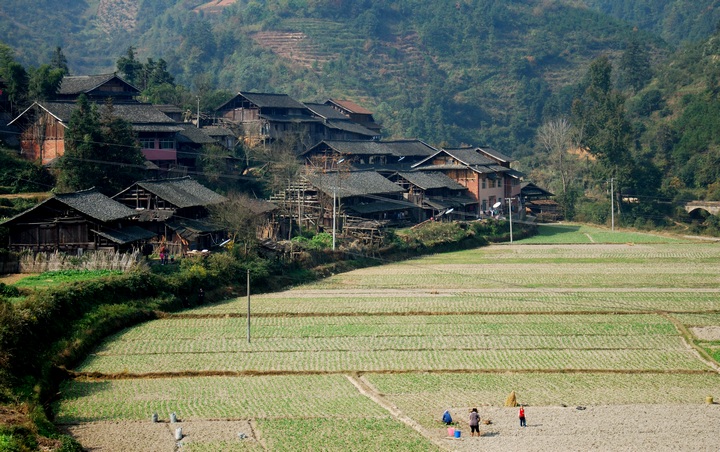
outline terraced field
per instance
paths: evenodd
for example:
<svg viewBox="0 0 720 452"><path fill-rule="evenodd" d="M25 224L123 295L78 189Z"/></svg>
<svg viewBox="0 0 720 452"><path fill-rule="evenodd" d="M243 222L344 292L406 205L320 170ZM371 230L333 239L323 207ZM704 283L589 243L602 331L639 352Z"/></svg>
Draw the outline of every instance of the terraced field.
<svg viewBox="0 0 720 452"><path fill-rule="evenodd" d="M695 450L712 450L712 419L720 420L720 409L705 403L708 396L720 397L719 352L720 336L706 336L720 326L720 244L635 234L615 235L604 230L559 228L551 234L553 245L538 243L538 238L353 271L283 292L252 296L252 342L246 341L246 299L229 300L130 328L108 339L75 370L77 377L63 386L56 417L88 447L130 450L490 450L582 450L596 448L626 450L634 444L652 446L652 450L678 450L678 438ZM502 404L512 390L538 422L518 432L513 411ZM466 420L468 408L481 406L481 415L492 420L481 437L469 438ZM449 408L463 431L462 438L449 438L438 417ZM670 420L647 423L643 431L630 426L653 414ZM176 426L186 431L182 441L172 438ZM180 424L166 422L170 412L178 413ZM131 429L136 435L116 435L117 428ZM159 413L162 423L150 423L151 414ZM684 422L667 423L680 412Z"/></svg>

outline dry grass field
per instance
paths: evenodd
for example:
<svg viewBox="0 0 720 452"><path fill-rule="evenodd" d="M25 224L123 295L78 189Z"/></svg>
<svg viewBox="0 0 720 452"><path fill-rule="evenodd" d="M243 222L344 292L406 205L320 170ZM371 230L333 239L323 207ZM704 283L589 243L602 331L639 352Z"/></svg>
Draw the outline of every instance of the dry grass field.
<svg viewBox="0 0 720 452"><path fill-rule="evenodd" d="M281 292L252 296L251 343L246 340L246 298L229 300L130 328L109 338L75 370L77 377L63 385L56 409L58 421L90 450L240 450L524 450L718 450L716 426L720 420L720 405L706 403L708 397L720 398L720 244L582 228L560 229L543 235L553 239L544 244L538 238L358 270ZM518 428L516 409L502 406L511 390L527 408L528 428ZM475 406L486 420L481 437L470 437L466 413ZM439 418L449 408L462 437L449 437ZM179 423L169 423L169 413L176 413ZM176 428L182 428L183 438L175 440ZM149 421L158 412L159 423Z"/></svg>

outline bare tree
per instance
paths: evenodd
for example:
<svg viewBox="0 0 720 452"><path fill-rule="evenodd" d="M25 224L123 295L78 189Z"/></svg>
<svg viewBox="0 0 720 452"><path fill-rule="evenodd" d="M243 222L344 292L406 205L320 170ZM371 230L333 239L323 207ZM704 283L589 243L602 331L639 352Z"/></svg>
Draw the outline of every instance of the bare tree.
<svg viewBox="0 0 720 452"><path fill-rule="evenodd" d="M563 197L567 194L569 184L574 172L574 160L568 151L573 147L573 131L572 126L566 118L556 118L542 125L538 130L537 136L539 141L548 153L552 164L561 182Z"/></svg>
<svg viewBox="0 0 720 452"><path fill-rule="evenodd" d="M211 220L217 225L229 232L231 240L236 244L244 244L247 249L252 248L257 241L258 235L258 228L261 227L265 219L264 213L268 211L268 207L269 203L251 197L245 194L237 193L230 193L227 197L227 201L209 207Z"/></svg>

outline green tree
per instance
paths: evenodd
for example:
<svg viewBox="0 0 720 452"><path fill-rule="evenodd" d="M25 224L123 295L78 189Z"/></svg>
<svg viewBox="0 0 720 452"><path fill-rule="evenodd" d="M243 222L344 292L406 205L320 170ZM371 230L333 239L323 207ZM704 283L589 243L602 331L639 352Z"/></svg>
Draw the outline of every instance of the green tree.
<svg viewBox="0 0 720 452"><path fill-rule="evenodd" d="M51 60L50 65L53 68L62 70L67 76L70 72L67 63L67 59L62 51L61 47L56 47Z"/></svg>
<svg viewBox="0 0 720 452"><path fill-rule="evenodd" d="M127 50L125 55L119 58L116 62L117 69L122 73L125 80L129 83L139 88L138 84L140 83L142 76L143 66L141 62L136 59L135 54L135 48L131 45Z"/></svg>
<svg viewBox="0 0 720 452"><path fill-rule="evenodd" d="M97 105L90 103L85 96L80 96L77 105L71 116L65 136L66 142L65 154L61 157L59 165L58 190L63 191L75 191L94 187L108 195L116 193L138 179L143 178L145 159L141 152L130 123L114 115L112 104L108 103L103 108L102 112L98 111Z"/></svg>
<svg viewBox="0 0 720 452"><path fill-rule="evenodd" d="M652 74L649 55L647 51L635 37L628 42L624 51L620 59L620 79L622 83L637 92L644 88L652 77Z"/></svg>
<svg viewBox="0 0 720 452"><path fill-rule="evenodd" d="M6 82L8 97L11 103L11 109L13 114L25 106L27 100L29 77L24 67L15 61L13 49L8 46L0 43L0 77Z"/></svg>
<svg viewBox="0 0 720 452"><path fill-rule="evenodd" d="M592 62L583 81L584 90L580 97L573 100L572 113L572 123L576 126L578 133L576 141L598 159L605 169L616 176L619 169L627 167L631 161L630 149L631 137L631 127L625 116L624 98L620 93L612 89L612 67L609 60L605 55Z"/></svg>
<svg viewBox="0 0 720 452"><path fill-rule="evenodd" d="M34 101L41 100L46 100L53 97L56 93L61 83L65 73L62 69L54 68L50 65L41 65L39 68L30 68L28 95L30 99Z"/></svg>

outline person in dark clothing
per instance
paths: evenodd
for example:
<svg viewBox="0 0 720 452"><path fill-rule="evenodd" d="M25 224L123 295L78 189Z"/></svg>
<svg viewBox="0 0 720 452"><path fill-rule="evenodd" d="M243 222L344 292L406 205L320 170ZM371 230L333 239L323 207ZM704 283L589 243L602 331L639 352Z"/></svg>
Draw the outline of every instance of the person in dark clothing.
<svg viewBox="0 0 720 452"><path fill-rule="evenodd" d="M469 415L469 425L471 429L471 436L474 436L477 432L477 436L480 436L479 428L480 418L477 408L473 408Z"/></svg>
<svg viewBox="0 0 720 452"><path fill-rule="evenodd" d="M448 425L452 424L452 417L448 409L443 414L442 418L442 422Z"/></svg>

